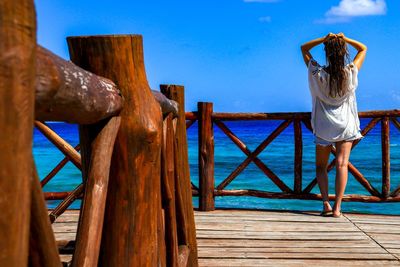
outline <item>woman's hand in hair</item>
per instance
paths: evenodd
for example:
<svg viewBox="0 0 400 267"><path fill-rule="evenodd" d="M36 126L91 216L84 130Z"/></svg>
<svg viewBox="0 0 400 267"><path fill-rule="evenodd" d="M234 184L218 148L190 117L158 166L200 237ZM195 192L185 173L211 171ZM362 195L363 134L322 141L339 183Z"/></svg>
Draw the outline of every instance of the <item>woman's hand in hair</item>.
<svg viewBox="0 0 400 267"><path fill-rule="evenodd" d="M335 34L331 32L325 36L324 41L325 42L331 39L332 38L336 37L336 34Z"/></svg>
<svg viewBox="0 0 400 267"><path fill-rule="evenodd" d="M346 43L347 43L354 47L357 51L357 53L353 60L353 63L358 67L356 68L361 69L362 66L366 55L367 50L367 46L357 40L351 39L343 35L343 37Z"/></svg>
<svg viewBox="0 0 400 267"><path fill-rule="evenodd" d="M335 35L339 38L345 38L345 35L341 32Z"/></svg>

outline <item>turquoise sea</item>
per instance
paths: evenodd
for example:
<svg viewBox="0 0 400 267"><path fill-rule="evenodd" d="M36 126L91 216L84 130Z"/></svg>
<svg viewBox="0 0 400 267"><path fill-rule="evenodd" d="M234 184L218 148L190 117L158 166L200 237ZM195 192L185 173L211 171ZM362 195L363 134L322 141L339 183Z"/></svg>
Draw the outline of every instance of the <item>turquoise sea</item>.
<svg viewBox="0 0 400 267"><path fill-rule="evenodd" d="M376 189L381 190L382 165L381 160L381 134L380 123L353 149L350 160L353 164L370 182ZM258 157L277 175L290 187L293 188L294 174L294 138L292 124L278 136ZM253 197L216 197L216 207L291 210L320 210L321 205L320 201L304 200L265 199ZM218 127L214 126L215 158L215 179L217 185L230 174L240 163L246 159L245 155ZM243 121L241 122L226 122L227 126L253 151L282 121ZM40 178L45 177L64 157L41 133L35 130L34 135L34 155ZM272 183L254 163L250 164L226 189L253 189L279 192L279 188ZM69 163L45 186L44 191L70 191L81 182L81 175L74 165ZM312 134L303 126L303 189L314 178L315 147ZM357 212L383 214L400 214L400 203L371 203L345 202L342 209L346 212ZM391 124L390 133L391 189L397 188L400 184L400 132ZM198 186L198 173L197 124L193 124L188 130L188 140L191 177L193 183ZM51 123L48 125L73 146L79 143L77 125L62 123ZM349 173L349 181L346 190L346 194L361 194L370 195ZM329 174L330 193L334 193L334 182L335 174L333 169ZM361 119L361 127L365 126L370 119ZM48 201L49 207L53 207L59 202L55 201ZM193 201L195 207L199 206L198 201L194 196ZM80 207L77 200L72 207L76 208ZM318 193L317 185L312 192Z"/></svg>

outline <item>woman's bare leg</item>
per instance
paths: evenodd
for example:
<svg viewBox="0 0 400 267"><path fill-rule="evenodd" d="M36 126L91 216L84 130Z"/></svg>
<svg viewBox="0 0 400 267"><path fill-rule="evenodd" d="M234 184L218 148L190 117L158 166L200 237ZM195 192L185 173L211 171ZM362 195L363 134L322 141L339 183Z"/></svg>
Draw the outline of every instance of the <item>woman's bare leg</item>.
<svg viewBox="0 0 400 267"><path fill-rule="evenodd" d="M320 189L323 202L323 211L328 211L332 210L332 209L329 203L328 186L328 181L327 166L331 149L331 145L327 146L316 145L316 173L318 185Z"/></svg>
<svg viewBox="0 0 400 267"><path fill-rule="evenodd" d="M350 153L352 145L352 141L343 141L335 143L337 149L336 154L336 171L335 192L336 194L335 199L335 203L333 209L333 216L340 216L341 210L341 204L342 200L345 190L348 178L348 165Z"/></svg>

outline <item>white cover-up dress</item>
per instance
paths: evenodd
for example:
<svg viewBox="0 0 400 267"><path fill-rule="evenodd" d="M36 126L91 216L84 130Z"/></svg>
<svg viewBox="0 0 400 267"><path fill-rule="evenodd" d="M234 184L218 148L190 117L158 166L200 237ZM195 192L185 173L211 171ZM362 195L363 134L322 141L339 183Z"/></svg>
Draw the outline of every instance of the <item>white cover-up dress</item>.
<svg viewBox="0 0 400 267"><path fill-rule="evenodd" d="M360 122L358 116L355 92L358 85L358 68L353 62L345 66L348 78L345 82L347 87L346 93L342 96L337 96L334 98L329 95L329 83L330 75L315 60L311 59L308 66L308 72L309 86L312 98L312 106L311 123L314 135L319 138L329 142L336 142L346 140L355 140L363 137L360 132Z"/></svg>

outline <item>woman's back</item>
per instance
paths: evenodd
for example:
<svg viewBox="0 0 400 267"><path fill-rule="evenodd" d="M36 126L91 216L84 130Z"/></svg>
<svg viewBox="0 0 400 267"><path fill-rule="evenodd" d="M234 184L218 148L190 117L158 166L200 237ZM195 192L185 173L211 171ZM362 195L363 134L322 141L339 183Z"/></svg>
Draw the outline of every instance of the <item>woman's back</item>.
<svg viewBox="0 0 400 267"><path fill-rule="evenodd" d="M361 138L360 132L360 123L357 114L358 114L356 100L355 92L358 85L358 71L356 66L352 63L348 64L344 67L345 75L343 82L343 93L341 96L337 95L334 98L331 94L330 81L330 75L324 67L320 66L317 62L312 59L309 63L308 72L309 86L312 98L312 114L311 123L315 135L325 140L334 142L351 138Z"/></svg>

